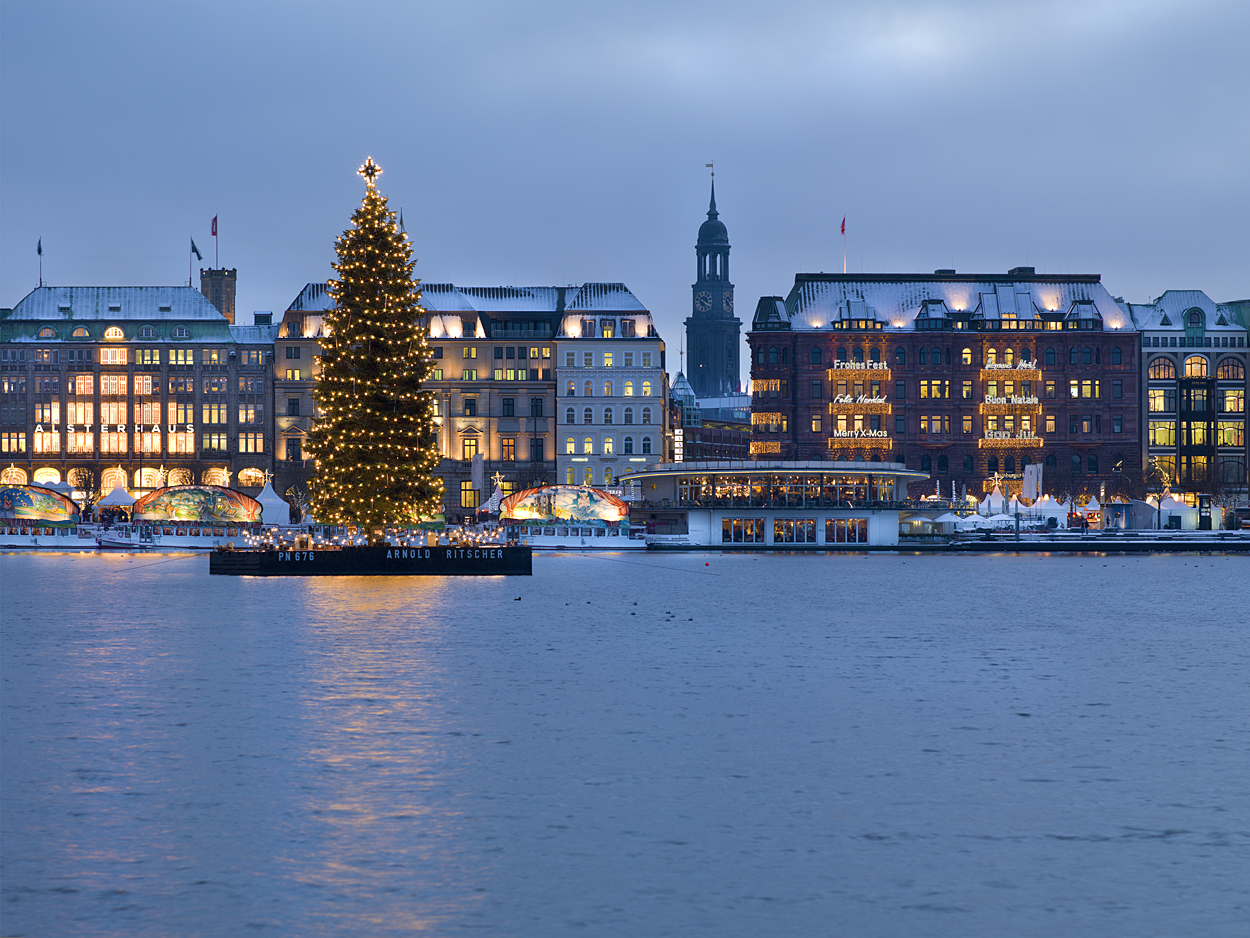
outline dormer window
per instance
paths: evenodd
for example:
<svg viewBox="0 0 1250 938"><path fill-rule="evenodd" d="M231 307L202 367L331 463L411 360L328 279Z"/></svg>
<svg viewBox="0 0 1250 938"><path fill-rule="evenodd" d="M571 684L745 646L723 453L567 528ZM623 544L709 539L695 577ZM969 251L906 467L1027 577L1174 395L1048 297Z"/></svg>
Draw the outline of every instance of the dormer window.
<svg viewBox="0 0 1250 938"><path fill-rule="evenodd" d="M137 337L141 339L152 339L156 337L156 330L150 325L144 325L138 330Z"/></svg>
<svg viewBox="0 0 1250 938"><path fill-rule="evenodd" d="M171 312L172 308L171 304L165 303L167 304L161 304L157 307L159 311L165 313Z"/></svg>
<svg viewBox="0 0 1250 938"><path fill-rule="evenodd" d="M77 339L90 339L90 332L85 326L79 326L74 329L72 333L72 338Z"/></svg>
<svg viewBox="0 0 1250 938"><path fill-rule="evenodd" d="M630 319L625 319L621 321L621 336L624 338L636 336L636 324L634 320Z"/></svg>
<svg viewBox="0 0 1250 938"><path fill-rule="evenodd" d="M600 320L601 334L603 338L613 338L615 335L615 321L611 319Z"/></svg>
<svg viewBox="0 0 1250 938"><path fill-rule="evenodd" d="M592 319L583 319L581 322L581 338L594 338L596 334L595 325L595 321Z"/></svg>
<svg viewBox="0 0 1250 938"><path fill-rule="evenodd" d="M104 333L104 339L106 340L115 341L124 340L125 337L122 328L115 326L111 326L106 329Z"/></svg>
<svg viewBox="0 0 1250 938"><path fill-rule="evenodd" d="M62 313L68 313L72 312L72 305L69 303L62 303L58 305L58 311Z"/></svg>
<svg viewBox="0 0 1250 938"><path fill-rule="evenodd" d="M38 338L43 339L53 339L57 337L56 331L50 327L44 327L38 331Z"/></svg>
<svg viewBox="0 0 1250 938"><path fill-rule="evenodd" d="M118 302L110 302L108 305L109 312L114 313L120 313L121 309L121 304Z"/></svg>
<svg viewBox="0 0 1250 938"><path fill-rule="evenodd" d="M175 339L186 339L190 338L190 331L185 325L179 325L174 328L172 332L172 337Z"/></svg>

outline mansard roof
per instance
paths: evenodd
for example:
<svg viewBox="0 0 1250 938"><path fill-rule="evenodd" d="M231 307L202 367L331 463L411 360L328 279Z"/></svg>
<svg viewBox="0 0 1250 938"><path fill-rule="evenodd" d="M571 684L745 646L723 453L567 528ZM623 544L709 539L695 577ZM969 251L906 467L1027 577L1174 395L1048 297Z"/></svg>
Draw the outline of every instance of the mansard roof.
<svg viewBox="0 0 1250 938"><path fill-rule="evenodd" d="M225 317L206 297L194 288L185 286L138 286L90 287L42 286L35 289L18 303L7 318L11 320L175 320L225 321Z"/></svg>
<svg viewBox="0 0 1250 938"><path fill-rule="evenodd" d="M820 331L830 329L833 322L841 320L867 320L879 323L883 330L912 331L917 319L959 318L974 321L983 320L1057 318L1102 318L1108 328L1131 327L1131 320L1102 285L1100 275L1038 274L1031 268L1016 268L1006 274L958 274L952 270L925 274L797 274L793 288L784 301L784 317L776 308L774 296L760 299L752 329L789 328L798 331Z"/></svg>
<svg viewBox="0 0 1250 938"><path fill-rule="evenodd" d="M1168 290L1152 303L1140 304L1123 304L1133 319L1136 328L1142 331L1170 330L1183 332L1186 327L1186 314L1194 308L1203 312L1204 330L1208 332L1223 332L1244 333L1248 327L1242 303L1217 303L1201 290Z"/></svg>

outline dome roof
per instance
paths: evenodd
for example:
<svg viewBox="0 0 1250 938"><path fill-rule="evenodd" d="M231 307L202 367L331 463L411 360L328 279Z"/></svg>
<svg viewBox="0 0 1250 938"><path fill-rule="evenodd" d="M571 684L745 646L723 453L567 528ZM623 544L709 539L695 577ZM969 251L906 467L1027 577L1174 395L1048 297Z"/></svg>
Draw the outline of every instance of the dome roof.
<svg viewBox="0 0 1250 938"><path fill-rule="evenodd" d="M728 245L728 235L726 226L719 220L715 202L714 181L712 181L711 196L707 220L700 226L697 245L722 244Z"/></svg>

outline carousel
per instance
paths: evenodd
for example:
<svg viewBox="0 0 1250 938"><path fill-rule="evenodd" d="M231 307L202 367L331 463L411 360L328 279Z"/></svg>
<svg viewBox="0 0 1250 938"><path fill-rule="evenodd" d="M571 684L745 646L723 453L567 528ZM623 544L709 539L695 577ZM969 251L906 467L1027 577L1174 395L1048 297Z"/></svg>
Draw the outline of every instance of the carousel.
<svg viewBox="0 0 1250 938"><path fill-rule="evenodd" d="M630 506L620 498L603 490L586 486L552 485L520 491L503 499L500 505L500 515L508 542L537 549L578 551L589 550L645 550L646 544L642 529L632 530L629 523Z"/></svg>
<svg viewBox="0 0 1250 938"><path fill-rule="evenodd" d="M100 548L131 550L198 550L231 549L242 544L244 538L262 528L263 510L261 503L246 494L222 486L210 485L164 486L135 500L115 489L106 499L118 495L112 505L129 507L129 520L98 530L96 541Z"/></svg>

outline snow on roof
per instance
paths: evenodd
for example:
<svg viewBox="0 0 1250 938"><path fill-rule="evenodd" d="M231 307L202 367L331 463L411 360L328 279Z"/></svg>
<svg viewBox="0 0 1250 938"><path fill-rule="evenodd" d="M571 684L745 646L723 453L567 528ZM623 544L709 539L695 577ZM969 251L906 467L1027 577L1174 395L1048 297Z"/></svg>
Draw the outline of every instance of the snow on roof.
<svg viewBox="0 0 1250 938"><path fill-rule="evenodd" d="M335 304L330 295L328 282L310 282L302 289L300 293L290 305L287 311L321 311L333 309Z"/></svg>
<svg viewBox="0 0 1250 938"><path fill-rule="evenodd" d="M1013 274L928 275L924 274L839 275L799 274L784 304L792 329L804 331L827 330L831 321L842 319L864 319L882 322L882 328L909 330L927 302L929 315L951 314L996 320L1008 314L1020 319L1035 319L1040 313L1068 311L1077 303L1091 304L1085 310L1099 314L1110 329L1130 325L1130 319L1103 286L1098 275L1039 275ZM764 306L763 298L757 310L757 323Z"/></svg>
<svg viewBox="0 0 1250 938"><path fill-rule="evenodd" d="M243 326L231 325L230 333L235 342L242 344L272 344L278 335L279 325L263 325Z"/></svg>
<svg viewBox="0 0 1250 938"><path fill-rule="evenodd" d="M573 311L601 311L646 312L645 308L623 283L585 283L573 296L566 298L566 309Z"/></svg>
<svg viewBox="0 0 1250 938"><path fill-rule="evenodd" d="M8 318L12 320L207 320L211 321L224 320L223 314L196 289L182 286L172 287L153 286L137 287L59 287L46 286L37 288L16 304Z"/></svg>
<svg viewBox="0 0 1250 938"><path fill-rule="evenodd" d="M1217 304L1201 290L1168 290L1152 303L1144 304L1127 304L1129 314L1138 329L1142 331L1168 330L1183 331L1186 327L1186 314L1195 309L1202 311L1204 332L1243 332L1246 327L1240 306L1236 303L1226 304Z"/></svg>
<svg viewBox="0 0 1250 938"><path fill-rule="evenodd" d="M646 313L646 309L623 283L588 283L578 287L532 286L524 287L502 286L476 287L459 287L450 283L424 283L420 285L422 306L432 312L524 312L545 313L593 311L604 312Z"/></svg>

